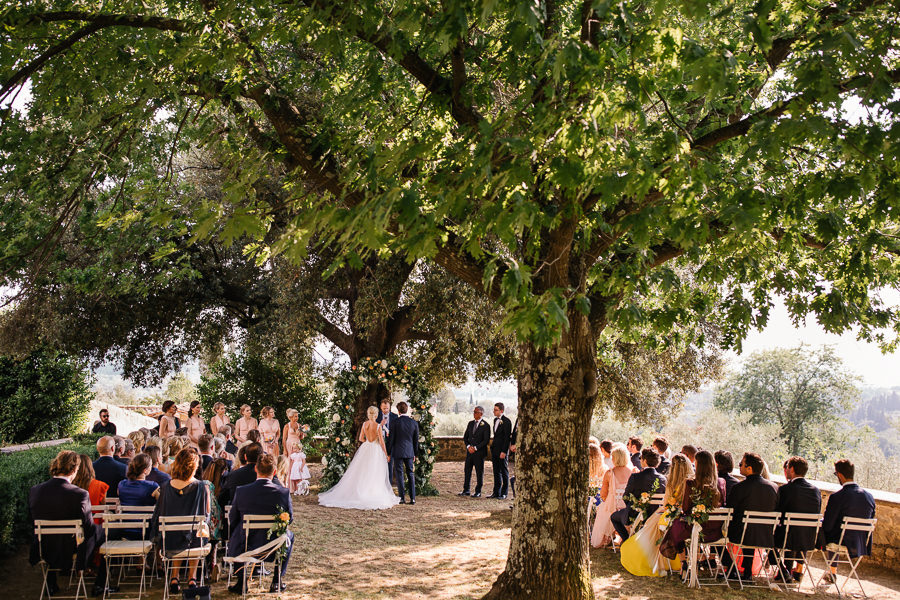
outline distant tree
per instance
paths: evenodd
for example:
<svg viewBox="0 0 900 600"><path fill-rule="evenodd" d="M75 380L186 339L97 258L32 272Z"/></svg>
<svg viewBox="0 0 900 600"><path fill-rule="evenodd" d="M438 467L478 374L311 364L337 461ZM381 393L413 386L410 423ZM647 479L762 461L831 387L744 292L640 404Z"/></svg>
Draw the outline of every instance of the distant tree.
<svg viewBox="0 0 900 600"><path fill-rule="evenodd" d="M444 413L449 413L453 411L457 403L456 397L451 390L444 388L437 394L437 398L435 405L437 412Z"/></svg>
<svg viewBox="0 0 900 600"><path fill-rule="evenodd" d="M859 400L859 391L856 386L858 378L847 370L833 348L826 346L816 350L804 345L795 348L753 352L748 358L739 372L732 375L717 389L714 402L716 407L731 412L746 412L752 424L773 423L780 425L782 438L791 454L799 454L805 451L817 453L840 433L841 423L848 423L840 416L847 414Z"/></svg>

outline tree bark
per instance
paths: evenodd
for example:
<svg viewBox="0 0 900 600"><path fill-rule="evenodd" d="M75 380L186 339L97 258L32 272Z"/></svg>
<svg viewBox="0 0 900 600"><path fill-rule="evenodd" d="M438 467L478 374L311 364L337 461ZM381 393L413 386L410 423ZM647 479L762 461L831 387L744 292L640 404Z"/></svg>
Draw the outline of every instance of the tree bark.
<svg viewBox="0 0 900 600"><path fill-rule="evenodd" d="M522 343L518 379L519 417L516 463L516 493L510 547L505 571L499 576L485 600L527 599L566 600L587 600L593 598L590 574L587 521L588 469L587 438L596 395L596 342L587 318L573 310L569 315L571 326L556 346L538 347Z"/></svg>

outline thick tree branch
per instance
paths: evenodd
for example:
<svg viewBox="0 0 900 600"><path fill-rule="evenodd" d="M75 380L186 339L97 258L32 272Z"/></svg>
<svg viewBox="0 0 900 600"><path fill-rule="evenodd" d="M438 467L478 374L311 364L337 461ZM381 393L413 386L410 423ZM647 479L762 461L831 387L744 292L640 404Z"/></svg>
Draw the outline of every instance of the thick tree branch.
<svg viewBox="0 0 900 600"><path fill-rule="evenodd" d="M316 330L322 335L346 354L351 360L355 360L356 356L356 351L353 336L346 333L332 323L320 313L316 313L315 317L316 323Z"/></svg>

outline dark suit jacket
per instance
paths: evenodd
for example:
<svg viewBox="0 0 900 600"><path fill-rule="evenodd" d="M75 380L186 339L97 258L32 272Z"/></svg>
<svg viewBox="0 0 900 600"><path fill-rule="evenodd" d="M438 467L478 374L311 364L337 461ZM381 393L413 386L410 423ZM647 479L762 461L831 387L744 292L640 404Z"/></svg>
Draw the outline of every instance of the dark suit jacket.
<svg viewBox="0 0 900 600"><path fill-rule="evenodd" d="M404 415L399 417L390 434L386 443L386 448L389 456L393 459L402 459L413 458L419 455L420 451L419 440L419 429L418 422L408 416Z"/></svg>
<svg viewBox="0 0 900 600"><path fill-rule="evenodd" d="M229 516L229 522L232 532L228 542L227 555L233 557L245 552L245 533L243 529L243 515L274 515L278 509L288 512L292 519L293 514L291 498L287 489L271 480L256 480L249 484L240 486L236 489ZM268 543L266 529L252 531L247 540L247 549L257 548Z"/></svg>
<svg viewBox="0 0 900 600"><path fill-rule="evenodd" d="M775 510L783 515L787 513L806 513L819 515L821 508L821 491L804 478L797 477L781 486L778 490ZM815 549L816 539L816 530L809 528L791 528L787 540L785 540L785 525L779 525L776 529L775 535L776 547L780 547L786 542L786 548L790 550L805 551Z"/></svg>
<svg viewBox="0 0 900 600"><path fill-rule="evenodd" d="M502 414L499 418L499 423L496 428L491 446L492 457L499 459L499 454L504 453L508 456L511 439L512 423L508 417Z"/></svg>
<svg viewBox="0 0 900 600"><path fill-rule="evenodd" d="M826 543L839 543L841 535L841 528L844 517L852 517L870 519L875 517L875 503L872 495L855 483L848 483L840 490L830 495L827 502L822 527ZM843 545L849 549L851 556L865 556L871 554L871 538L867 541L865 532L847 531L843 540Z"/></svg>
<svg viewBox="0 0 900 600"><path fill-rule="evenodd" d="M399 415L393 412L389 412L388 421L388 435L389 435L396 423L399 418ZM376 418L376 422L380 425L383 420L383 414L380 410Z"/></svg>
<svg viewBox="0 0 900 600"><path fill-rule="evenodd" d="M165 483L171 480L170 475L161 471L157 468L153 467L151 471L146 478L149 481L153 481L161 486Z"/></svg>
<svg viewBox="0 0 900 600"><path fill-rule="evenodd" d="M237 488L254 482L257 478L255 468L255 464L248 464L227 474L220 483L220 492L217 498L219 505L224 509L227 505L232 503Z"/></svg>
<svg viewBox="0 0 900 600"><path fill-rule="evenodd" d="M238 447L234 444L232 440L228 439L225 444L225 451L232 455L236 455L238 451Z"/></svg>
<svg viewBox="0 0 900 600"><path fill-rule="evenodd" d="M658 480L659 484L656 490L652 492L661 494L665 493L667 478L652 467L648 467L640 471L632 474L629 478L624 492L625 496L631 495L638 496L645 492L650 493L653 487L653 482ZM632 510L629 500L624 500L631 516L637 515L637 511Z"/></svg>
<svg viewBox="0 0 900 600"><path fill-rule="evenodd" d="M202 479L202 475L205 471L209 464L213 462L214 457L207 455L200 455L201 462L196 473L195 474L195 478Z"/></svg>
<svg viewBox="0 0 900 600"><path fill-rule="evenodd" d="M511 445L515 445L517 443L518 425L518 418L517 418L514 424L510 438L510 441Z"/></svg>
<svg viewBox="0 0 900 600"><path fill-rule="evenodd" d="M726 498L730 495L732 488L740 481L729 472L719 471L717 476L725 481Z"/></svg>
<svg viewBox="0 0 900 600"><path fill-rule="evenodd" d="M640 469L641 468L641 464L640 462L641 458L641 454L640 452L636 452L631 455L630 459L632 464L636 467Z"/></svg>
<svg viewBox="0 0 900 600"><path fill-rule="evenodd" d="M72 520L77 519L81 521L85 532L85 542L79 550L79 564L84 565L84 558L92 552L95 540L99 532L93 520L89 493L61 478L54 477L29 489L28 505L33 527L35 520ZM75 539L71 536L45 536L43 544L43 557L52 568L69 568L72 564L72 558L76 551ZM40 556L36 534L32 541L30 559L32 564L39 562Z"/></svg>
<svg viewBox="0 0 900 600"><path fill-rule="evenodd" d="M740 543L743 531L743 518L745 510L756 511L775 512L778 492L776 484L764 479L759 475L750 475L740 482L734 485L731 492L726 492L726 507L733 509L733 516L728 528L728 537L731 542ZM770 547L774 545L774 540L772 528L768 526L750 525L743 540L746 545Z"/></svg>
<svg viewBox="0 0 900 600"><path fill-rule="evenodd" d="M126 457L118 456L119 457L114 457L114 460L124 465L125 465L127 471L127 468L131 461L131 459Z"/></svg>
<svg viewBox="0 0 900 600"><path fill-rule="evenodd" d="M655 468L660 474L667 475L669 471L671 465L670 461L666 458L660 454L660 460L659 465Z"/></svg>
<svg viewBox="0 0 900 600"><path fill-rule="evenodd" d="M109 489L107 495L110 497L118 497L118 484L124 479L126 479L126 466L111 456L101 456L93 462L93 466L96 479L102 481L108 485Z"/></svg>
<svg viewBox="0 0 900 600"><path fill-rule="evenodd" d="M470 421L463 436L464 445L475 447L474 457L483 459L486 453L486 449L491 437L491 429L487 422L482 419L476 431L475 428L476 420Z"/></svg>

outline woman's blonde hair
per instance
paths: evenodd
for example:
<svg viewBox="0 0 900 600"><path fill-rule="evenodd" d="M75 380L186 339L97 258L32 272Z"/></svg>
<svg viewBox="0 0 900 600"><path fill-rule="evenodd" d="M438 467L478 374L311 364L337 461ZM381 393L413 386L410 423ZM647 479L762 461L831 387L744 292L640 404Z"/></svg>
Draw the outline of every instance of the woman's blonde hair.
<svg viewBox="0 0 900 600"><path fill-rule="evenodd" d="M179 436L173 436L166 441L165 454L166 457L174 459L184 447L185 445L182 438Z"/></svg>
<svg viewBox="0 0 900 600"><path fill-rule="evenodd" d="M269 415L275 416L274 415L274 409L270 406L264 406L261 411L260 416L261 414L261 418L265 418Z"/></svg>
<svg viewBox="0 0 900 600"><path fill-rule="evenodd" d="M370 406L367 410L367 417L370 419L376 418L378 413L378 409L374 406Z"/></svg>
<svg viewBox="0 0 900 600"><path fill-rule="evenodd" d="M621 444L617 444L613 446L611 454L612 462L615 467L620 467L627 466L630 457L625 446Z"/></svg>
<svg viewBox="0 0 900 600"><path fill-rule="evenodd" d="M151 447L156 447L162 449L163 443L161 439L157 436L151 436L145 443L145 450Z"/></svg>
<svg viewBox="0 0 900 600"><path fill-rule="evenodd" d="M240 407L239 411L242 415L245 410L251 410L251 408L248 404L244 404Z"/></svg>
<svg viewBox="0 0 900 600"><path fill-rule="evenodd" d="M224 403L220 402L216 402L213 406L213 411L216 412L217 412L219 408L223 408L225 407Z"/></svg>
<svg viewBox="0 0 900 600"><path fill-rule="evenodd" d="M289 419L294 416L300 415L299 414L299 413L296 409L290 408L286 409L286 414L288 418Z"/></svg>
<svg viewBox="0 0 900 600"><path fill-rule="evenodd" d="M693 478L694 473L692 465L684 455L680 454L676 454L672 456L664 498L664 505L673 503L678 504L682 504L687 479Z"/></svg>
<svg viewBox="0 0 900 600"><path fill-rule="evenodd" d="M275 470L279 480L284 485L288 480L288 457L282 454L277 457L276 462L276 466Z"/></svg>
<svg viewBox="0 0 900 600"><path fill-rule="evenodd" d="M144 447L145 437L141 431L137 430L133 431L126 436L130 439L134 445L136 453L140 453Z"/></svg>
<svg viewBox="0 0 900 600"><path fill-rule="evenodd" d="M589 452L589 477L593 480L598 479L602 476L604 469L604 465L599 447L592 444L588 446Z"/></svg>

